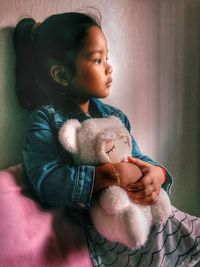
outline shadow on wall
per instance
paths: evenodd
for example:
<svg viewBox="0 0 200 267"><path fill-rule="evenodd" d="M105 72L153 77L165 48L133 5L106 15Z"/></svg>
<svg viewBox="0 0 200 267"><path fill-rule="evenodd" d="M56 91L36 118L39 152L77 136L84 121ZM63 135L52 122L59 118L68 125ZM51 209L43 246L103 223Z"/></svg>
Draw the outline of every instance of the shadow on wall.
<svg viewBox="0 0 200 267"><path fill-rule="evenodd" d="M0 30L0 41L1 39L0 48L0 130L0 169L19 163L22 159L22 151L24 140L27 113L19 107L15 93L15 56L13 44L13 28L7 27Z"/></svg>

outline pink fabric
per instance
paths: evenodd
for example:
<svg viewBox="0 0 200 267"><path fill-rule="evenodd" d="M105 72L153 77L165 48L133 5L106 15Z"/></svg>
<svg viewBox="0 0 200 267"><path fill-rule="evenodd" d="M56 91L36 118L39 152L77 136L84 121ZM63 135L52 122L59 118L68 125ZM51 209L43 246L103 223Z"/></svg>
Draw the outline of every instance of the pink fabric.
<svg viewBox="0 0 200 267"><path fill-rule="evenodd" d="M83 228L79 225L71 222L66 216L64 209L46 209L35 201L23 194L26 189L23 182L22 169L20 165L0 171L0 266L3 267L74 267L91 267L92 265L88 251Z"/></svg>

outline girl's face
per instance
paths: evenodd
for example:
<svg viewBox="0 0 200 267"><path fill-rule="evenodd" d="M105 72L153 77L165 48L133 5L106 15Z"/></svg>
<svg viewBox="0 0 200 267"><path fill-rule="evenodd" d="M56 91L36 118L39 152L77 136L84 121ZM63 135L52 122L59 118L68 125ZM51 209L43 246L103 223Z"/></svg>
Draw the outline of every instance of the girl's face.
<svg viewBox="0 0 200 267"><path fill-rule="evenodd" d="M87 100L93 97L104 98L108 96L110 88L112 81L112 68L108 62L108 51L106 38L100 28L96 26L92 26L88 31L87 35L84 41L84 44L82 49L78 55L76 61L76 72L70 82L69 86L70 94L76 98L83 100Z"/></svg>

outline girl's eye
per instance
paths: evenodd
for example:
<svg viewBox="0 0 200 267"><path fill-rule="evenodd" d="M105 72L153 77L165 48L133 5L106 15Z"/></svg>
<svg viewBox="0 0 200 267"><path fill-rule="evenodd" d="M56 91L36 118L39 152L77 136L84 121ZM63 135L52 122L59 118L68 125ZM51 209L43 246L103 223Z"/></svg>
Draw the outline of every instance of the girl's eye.
<svg viewBox="0 0 200 267"><path fill-rule="evenodd" d="M105 152L105 153L109 155L109 153L113 151L115 149L116 149L115 145L113 145L111 149Z"/></svg>
<svg viewBox="0 0 200 267"><path fill-rule="evenodd" d="M103 63L104 60L100 58L94 60L95 64L99 64ZM110 58L106 58L106 63L109 59Z"/></svg>
<svg viewBox="0 0 200 267"><path fill-rule="evenodd" d="M102 59L95 59L95 64L101 64L102 63Z"/></svg>

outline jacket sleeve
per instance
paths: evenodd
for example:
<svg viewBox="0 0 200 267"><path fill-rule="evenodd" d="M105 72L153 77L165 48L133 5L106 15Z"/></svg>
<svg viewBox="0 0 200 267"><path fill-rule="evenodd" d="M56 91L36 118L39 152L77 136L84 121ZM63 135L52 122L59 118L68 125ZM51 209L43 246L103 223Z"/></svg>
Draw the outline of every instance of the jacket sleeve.
<svg viewBox="0 0 200 267"><path fill-rule="evenodd" d="M49 115L44 108L36 111L31 114L28 124L26 145L23 152L25 172L33 190L37 197L42 203L53 206L71 206L75 208L89 208L93 189L94 173L94 166L76 166L68 164L66 159L64 162L63 158L59 152L58 146L57 133L52 129L51 122Z"/></svg>
<svg viewBox="0 0 200 267"><path fill-rule="evenodd" d="M151 164L163 167L166 171L166 179L162 186L169 194L170 192L170 190L173 183L173 179L171 175L167 169L160 163L156 162L146 155L142 154L136 141L133 136L131 136L132 140L132 153L133 157L138 158L144 161L151 163ZM131 128L130 123L126 115L122 113L121 114L121 118L129 132L130 134Z"/></svg>

